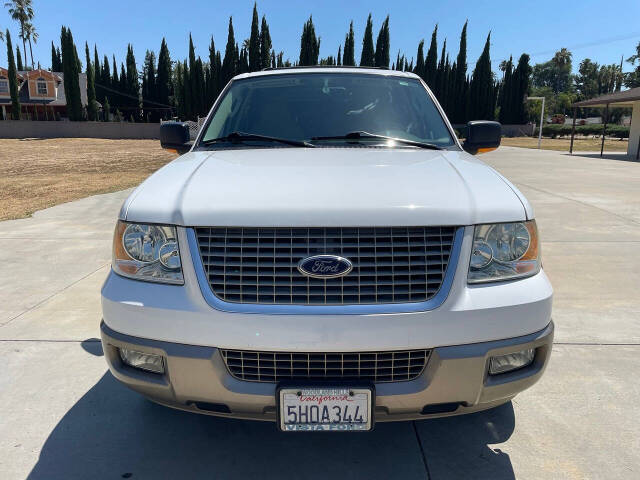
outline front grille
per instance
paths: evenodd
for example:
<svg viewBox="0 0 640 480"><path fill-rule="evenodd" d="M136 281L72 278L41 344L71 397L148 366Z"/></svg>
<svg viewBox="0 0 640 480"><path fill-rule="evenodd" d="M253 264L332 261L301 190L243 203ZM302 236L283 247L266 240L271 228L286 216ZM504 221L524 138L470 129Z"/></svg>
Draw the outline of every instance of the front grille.
<svg viewBox="0 0 640 480"><path fill-rule="evenodd" d="M432 298L441 288L453 246L456 227L262 228L199 227L195 229L204 269L213 292L220 300L237 303L293 305L333 305L423 302ZM353 270L346 276L330 279L310 278L299 272L297 266L301 259L318 254L337 255L348 258L353 263Z"/></svg>
<svg viewBox="0 0 640 480"><path fill-rule="evenodd" d="M390 382L407 381L417 378L424 369L430 354L430 350L416 350L373 352L333 353L264 352L233 350L220 350L228 370L232 376L241 380L261 382L275 382L287 379L344 380L366 380L376 382Z"/></svg>

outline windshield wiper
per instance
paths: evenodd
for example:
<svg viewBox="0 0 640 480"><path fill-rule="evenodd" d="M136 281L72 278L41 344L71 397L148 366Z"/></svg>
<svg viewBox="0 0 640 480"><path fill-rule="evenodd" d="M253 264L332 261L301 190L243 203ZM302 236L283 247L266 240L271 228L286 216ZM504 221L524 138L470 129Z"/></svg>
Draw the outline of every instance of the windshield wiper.
<svg viewBox="0 0 640 480"><path fill-rule="evenodd" d="M227 142L236 143L240 143L244 141L260 141L275 142L293 146L315 148L315 145L305 141L274 137L236 131L222 137L202 141L201 144L206 146L211 144Z"/></svg>
<svg viewBox="0 0 640 480"><path fill-rule="evenodd" d="M354 131L341 136L327 136L313 137L310 139L314 141L331 140L347 140L370 139L380 139L393 141L405 145L416 146L414 147L437 150L442 150L443 148L435 144L415 141L388 136L375 134L364 131Z"/></svg>

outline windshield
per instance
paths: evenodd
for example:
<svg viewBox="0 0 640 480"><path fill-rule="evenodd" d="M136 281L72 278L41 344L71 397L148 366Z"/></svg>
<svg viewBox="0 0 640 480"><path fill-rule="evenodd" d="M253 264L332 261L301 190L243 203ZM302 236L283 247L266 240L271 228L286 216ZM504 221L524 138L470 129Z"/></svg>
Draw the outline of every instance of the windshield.
<svg viewBox="0 0 640 480"><path fill-rule="evenodd" d="M360 137L345 139L336 138L355 132L361 132L432 144L441 147L455 146L455 142L434 103L419 80L406 77L351 73L294 73L290 74L268 75L234 81L221 100L202 138L202 143L227 137L238 133L300 141L311 142L318 146L330 142L346 143L355 141L370 144L386 144L382 139ZM261 139L248 139L258 143Z"/></svg>

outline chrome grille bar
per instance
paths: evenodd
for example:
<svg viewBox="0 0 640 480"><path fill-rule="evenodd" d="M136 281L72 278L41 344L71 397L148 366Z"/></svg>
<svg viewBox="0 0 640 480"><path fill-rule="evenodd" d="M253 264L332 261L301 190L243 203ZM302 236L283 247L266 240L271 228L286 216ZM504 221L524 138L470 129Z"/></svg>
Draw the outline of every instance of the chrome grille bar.
<svg viewBox="0 0 640 480"><path fill-rule="evenodd" d="M237 379L248 381L273 383L287 379L346 380L367 380L376 383L396 382L413 380L422 374L430 355L430 350L417 350L343 353L315 353L250 351L221 349L220 352L230 374Z"/></svg>
<svg viewBox="0 0 640 480"><path fill-rule="evenodd" d="M286 228L196 227L195 231L200 255L207 280L215 296L225 302L248 304L307 305L344 305L424 302L435 296L441 287L453 248L456 227L386 227ZM320 254L331 254L346 257L353 263L354 269L344 277L328 279L309 278L297 270L298 261L306 257Z"/></svg>

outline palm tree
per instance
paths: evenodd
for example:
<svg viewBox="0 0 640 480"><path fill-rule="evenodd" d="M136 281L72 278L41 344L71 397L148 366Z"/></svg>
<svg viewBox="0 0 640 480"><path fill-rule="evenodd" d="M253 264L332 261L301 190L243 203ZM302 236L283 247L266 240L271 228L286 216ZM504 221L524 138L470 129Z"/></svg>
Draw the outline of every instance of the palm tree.
<svg viewBox="0 0 640 480"><path fill-rule="evenodd" d="M26 42L27 38L25 30L25 26L33 19L34 15L32 0L14 0L10 1L6 1L5 4L12 19L20 23L20 29L19 36L22 40L23 44L24 59L24 63L27 64L26 49Z"/></svg>
<svg viewBox="0 0 640 480"><path fill-rule="evenodd" d="M32 50L32 39L34 44L37 44L37 40L39 35L34 26L30 21L24 27L26 37L29 43L29 47L32 67L34 70L34 62Z"/></svg>

